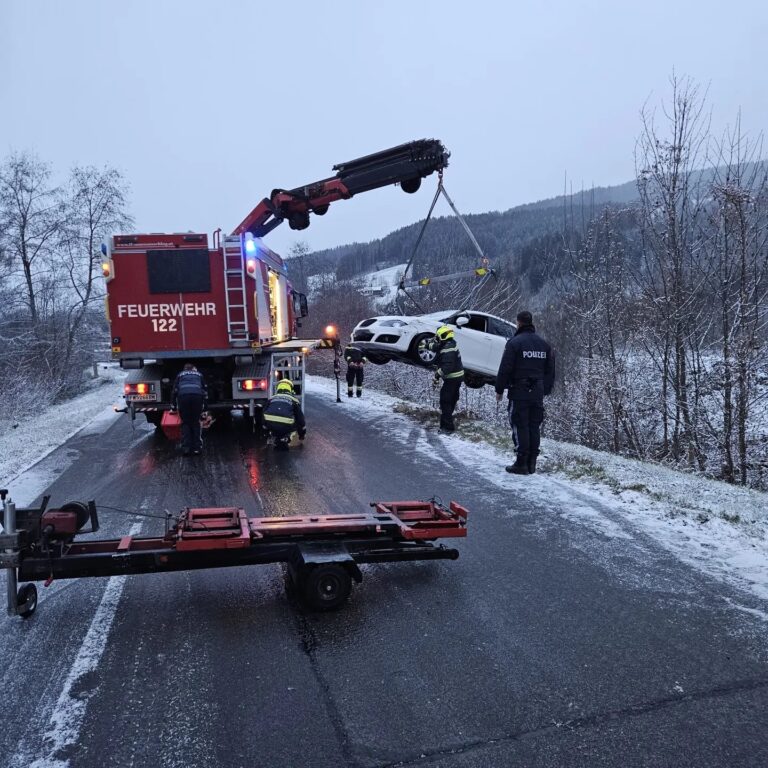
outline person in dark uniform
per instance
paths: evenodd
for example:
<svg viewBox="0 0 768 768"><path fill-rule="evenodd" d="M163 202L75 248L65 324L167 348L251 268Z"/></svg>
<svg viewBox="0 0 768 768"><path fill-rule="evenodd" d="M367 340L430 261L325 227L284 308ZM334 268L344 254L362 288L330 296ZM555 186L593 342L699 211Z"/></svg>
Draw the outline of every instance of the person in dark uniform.
<svg viewBox="0 0 768 768"><path fill-rule="evenodd" d="M362 397L364 374L364 365L367 360L362 351L353 345L350 345L345 348L344 358L348 366L346 376L348 397L353 397L353 386L356 386L356 397Z"/></svg>
<svg viewBox="0 0 768 768"><path fill-rule="evenodd" d="M298 398L294 394L294 390L292 382L286 378L277 383L276 393L268 402L264 410L264 425L273 437L275 442L275 450L288 450L288 446L292 432L297 431L300 440L304 440L306 433L306 427L304 415Z"/></svg>
<svg viewBox="0 0 768 768"><path fill-rule="evenodd" d="M199 455L202 450L202 444L200 420L206 406L207 391L204 379L194 365L187 362L174 381L171 398L171 410L178 410L182 423L182 451L185 456L192 454Z"/></svg>
<svg viewBox="0 0 768 768"><path fill-rule="evenodd" d="M435 382L443 381L440 393L440 430L447 433L455 432L455 426L453 414L459 399L461 385L464 380L464 372L461 357L453 330L450 326L443 325L437 330L435 339L430 345L436 352L435 364L438 366L435 375Z"/></svg>
<svg viewBox="0 0 768 768"><path fill-rule="evenodd" d="M544 418L543 398L551 393L555 378L555 363L553 350L547 342L536 334L532 316L529 311L521 311L517 316L517 330L514 336L507 342L498 371L495 388L498 402L503 398L504 389L508 389L510 423L515 441L517 456L514 464L506 467L506 471L516 474L531 474L535 472L540 443L540 428Z"/></svg>

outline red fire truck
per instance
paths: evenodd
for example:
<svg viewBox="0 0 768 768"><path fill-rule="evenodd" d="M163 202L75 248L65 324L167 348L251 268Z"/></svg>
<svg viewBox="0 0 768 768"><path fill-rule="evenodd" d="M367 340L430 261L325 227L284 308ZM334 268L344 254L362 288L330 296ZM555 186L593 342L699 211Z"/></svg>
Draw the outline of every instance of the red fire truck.
<svg viewBox="0 0 768 768"><path fill-rule="evenodd" d="M324 216L332 202L395 183L408 193L417 192L422 178L446 168L449 154L438 140L420 140L334 166L335 176L291 190L278 189L258 204L229 237L215 231L210 245L206 234L116 234L103 248L112 355L128 373L125 383L126 410L132 415L143 412L149 422L160 426L165 411L169 410L172 382L184 363L193 362L206 378L210 410L245 410L253 418L272 393L278 380L289 377L303 399L304 353L323 341L298 339L300 320L307 315L307 298L291 288L285 262L260 239L286 219L293 230L309 227L311 213Z"/></svg>

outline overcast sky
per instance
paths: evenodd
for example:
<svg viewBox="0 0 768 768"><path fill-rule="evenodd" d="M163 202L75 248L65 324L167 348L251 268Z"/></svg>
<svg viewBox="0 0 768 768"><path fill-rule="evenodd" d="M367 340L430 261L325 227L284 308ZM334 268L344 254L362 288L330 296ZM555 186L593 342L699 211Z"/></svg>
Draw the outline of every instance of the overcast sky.
<svg viewBox="0 0 768 768"><path fill-rule="evenodd" d="M423 2L416 0L266 3L255 0L136 0L120 3L101 0L0 0L0 157L12 150L33 150L62 176L74 164L115 165L131 183L131 208L139 231L230 230L274 187L293 187L330 175L331 165L416 138L441 138L452 154L445 185L463 212L498 210L561 193L565 173L575 186L617 184L631 178L640 108L668 96L671 69L707 85L716 131L731 123L741 107L743 125L755 135L768 127L768 1L645 0L641 3L618 0L490 0ZM381 236L425 216L435 184L431 179L416 196L388 187L336 205L301 234L280 226L266 241L284 254L296 239L305 239L313 249Z"/></svg>

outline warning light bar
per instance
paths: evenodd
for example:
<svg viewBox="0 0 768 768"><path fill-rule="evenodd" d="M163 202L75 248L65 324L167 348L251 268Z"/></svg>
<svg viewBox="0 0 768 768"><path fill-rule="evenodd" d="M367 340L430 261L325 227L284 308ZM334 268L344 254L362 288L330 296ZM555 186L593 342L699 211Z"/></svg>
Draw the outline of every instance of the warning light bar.
<svg viewBox="0 0 768 768"><path fill-rule="evenodd" d="M246 379L238 381L238 391L267 391L268 383L267 379Z"/></svg>

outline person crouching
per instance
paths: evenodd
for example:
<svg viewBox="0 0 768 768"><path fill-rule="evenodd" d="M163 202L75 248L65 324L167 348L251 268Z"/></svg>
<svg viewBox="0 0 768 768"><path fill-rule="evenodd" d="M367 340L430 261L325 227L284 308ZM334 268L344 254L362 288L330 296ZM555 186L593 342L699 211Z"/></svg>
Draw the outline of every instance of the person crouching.
<svg viewBox="0 0 768 768"><path fill-rule="evenodd" d="M264 424L266 428L273 437L276 450L288 450L288 446L292 432L297 431L300 440L304 440L306 433L305 419L299 400L294 394L294 388L292 382L286 378L277 383L276 393L268 402L264 409Z"/></svg>

